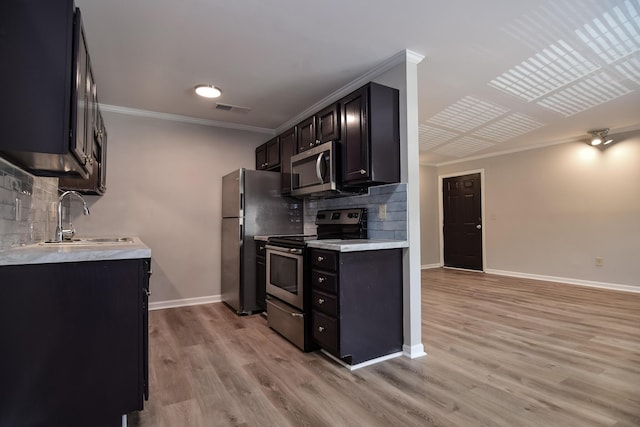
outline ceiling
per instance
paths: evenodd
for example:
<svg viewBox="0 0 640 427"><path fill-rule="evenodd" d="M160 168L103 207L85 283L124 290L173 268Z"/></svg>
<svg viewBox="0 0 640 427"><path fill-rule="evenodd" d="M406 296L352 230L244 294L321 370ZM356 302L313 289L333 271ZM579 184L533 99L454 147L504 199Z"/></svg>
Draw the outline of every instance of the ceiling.
<svg viewBox="0 0 640 427"><path fill-rule="evenodd" d="M371 2L367 0L329 0L312 2L296 0L182 0L75 0L82 12L94 72L103 104L252 127L256 131L272 132L322 99L407 48L426 57L418 66L421 163L440 164L460 159L584 139L591 129L611 128L611 133L640 129L640 0L482 0L397 0L393 2ZM221 88L224 94L214 101L194 96L194 85L209 82ZM215 108L216 102L250 109L222 111Z"/></svg>

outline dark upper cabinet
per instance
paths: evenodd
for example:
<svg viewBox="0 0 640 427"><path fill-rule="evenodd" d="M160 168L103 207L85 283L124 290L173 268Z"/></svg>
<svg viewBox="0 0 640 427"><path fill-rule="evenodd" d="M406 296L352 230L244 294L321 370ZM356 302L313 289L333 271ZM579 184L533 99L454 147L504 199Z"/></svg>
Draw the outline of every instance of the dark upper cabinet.
<svg viewBox="0 0 640 427"><path fill-rule="evenodd" d="M373 83L369 83L341 100L340 104L342 117L341 136L342 154L342 183L344 187L361 187L380 184L400 182L399 107L399 90Z"/></svg>
<svg viewBox="0 0 640 427"><path fill-rule="evenodd" d="M339 104L335 103L325 108L319 112L301 122L297 126L298 130L297 145L298 152L302 152L322 143L340 139L340 123Z"/></svg>
<svg viewBox="0 0 640 427"><path fill-rule="evenodd" d="M278 138L273 138L257 148L255 153L256 157L256 170L279 170L280 166L280 144Z"/></svg>
<svg viewBox="0 0 640 427"><path fill-rule="evenodd" d="M12 66L0 67L0 91L2 95L3 113L0 117L0 155L37 175L46 176L79 175L87 179L93 166L91 160L95 114L95 86L79 9L75 8L72 0L51 1L45 0L22 0L18 2L3 2L0 18L0 55L5 63Z"/></svg>
<svg viewBox="0 0 640 427"><path fill-rule="evenodd" d="M280 160L281 182L281 194L290 194L291 190L291 157L297 153L296 149L297 147L297 138L296 127L293 127L279 135L280 147Z"/></svg>
<svg viewBox="0 0 640 427"><path fill-rule="evenodd" d="M338 103L335 103L316 113L316 138L319 144L326 142L340 139L340 124L341 120L340 115L340 108Z"/></svg>
<svg viewBox="0 0 640 427"><path fill-rule="evenodd" d="M315 116L311 116L301 122L296 126L298 130L297 141L297 149L298 153L302 152L311 148L316 145L315 120Z"/></svg>
<svg viewBox="0 0 640 427"><path fill-rule="evenodd" d="M59 188L62 190L74 190L84 194L103 195L106 191L107 150L107 134L102 115L96 103L95 105L96 109L95 124L89 137L93 139L91 159L92 165L92 169L87 179L81 177L71 176L60 177L59 182Z"/></svg>

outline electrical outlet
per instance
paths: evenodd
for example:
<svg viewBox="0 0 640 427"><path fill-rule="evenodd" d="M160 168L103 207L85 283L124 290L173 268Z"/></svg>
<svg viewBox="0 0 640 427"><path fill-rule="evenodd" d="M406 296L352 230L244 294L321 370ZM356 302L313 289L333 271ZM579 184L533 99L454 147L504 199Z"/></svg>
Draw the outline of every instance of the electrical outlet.
<svg viewBox="0 0 640 427"><path fill-rule="evenodd" d="M604 261L602 257L596 257L595 260L595 266L602 267L604 263Z"/></svg>
<svg viewBox="0 0 640 427"><path fill-rule="evenodd" d="M378 216L380 220L385 220L386 218L386 204L381 204L380 206L379 204L379 209Z"/></svg>

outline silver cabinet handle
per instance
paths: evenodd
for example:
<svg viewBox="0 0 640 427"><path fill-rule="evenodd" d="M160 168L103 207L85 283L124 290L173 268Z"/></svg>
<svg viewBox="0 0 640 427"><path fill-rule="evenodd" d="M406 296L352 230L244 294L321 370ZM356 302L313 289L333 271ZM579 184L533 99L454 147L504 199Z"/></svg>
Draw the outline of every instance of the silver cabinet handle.
<svg viewBox="0 0 640 427"><path fill-rule="evenodd" d="M481 226L483 225L480 224L476 225L477 230L478 229L481 229L483 227Z"/></svg>
<svg viewBox="0 0 640 427"><path fill-rule="evenodd" d="M325 329L325 327L321 326L319 326L318 329L319 332L323 332Z"/></svg>
<svg viewBox="0 0 640 427"><path fill-rule="evenodd" d="M320 304L320 305L324 303L325 301L324 299L320 298L318 300L318 304Z"/></svg>
<svg viewBox="0 0 640 427"><path fill-rule="evenodd" d="M317 259L318 262L322 262L324 259L324 257L320 256L318 256Z"/></svg>
<svg viewBox="0 0 640 427"><path fill-rule="evenodd" d="M362 169L361 168L360 173L361 175L365 175L367 173L366 170Z"/></svg>
<svg viewBox="0 0 640 427"><path fill-rule="evenodd" d="M297 317L297 318L299 317L300 318L305 316L301 313L291 313L292 318L293 317Z"/></svg>
<svg viewBox="0 0 640 427"><path fill-rule="evenodd" d="M325 277L320 276L319 278L318 276L318 281L319 283L323 283L326 280Z"/></svg>

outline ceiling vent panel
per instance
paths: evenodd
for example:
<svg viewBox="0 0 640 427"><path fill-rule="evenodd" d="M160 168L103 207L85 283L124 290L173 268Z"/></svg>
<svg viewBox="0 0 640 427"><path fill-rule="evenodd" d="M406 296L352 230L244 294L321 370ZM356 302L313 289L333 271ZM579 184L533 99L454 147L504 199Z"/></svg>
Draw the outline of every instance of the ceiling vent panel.
<svg viewBox="0 0 640 427"><path fill-rule="evenodd" d="M246 114L250 112L251 108L234 105L229 104L217 103L215 108L218 110L226 111L235 113L239 113Z"/></svg>

